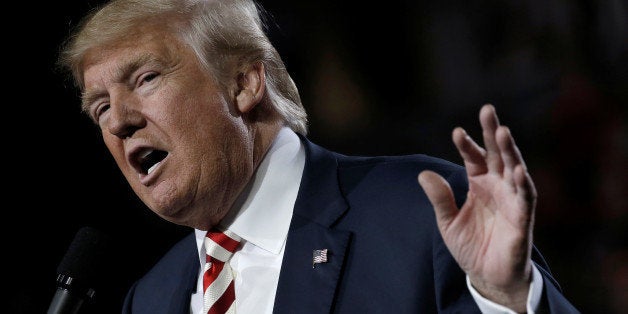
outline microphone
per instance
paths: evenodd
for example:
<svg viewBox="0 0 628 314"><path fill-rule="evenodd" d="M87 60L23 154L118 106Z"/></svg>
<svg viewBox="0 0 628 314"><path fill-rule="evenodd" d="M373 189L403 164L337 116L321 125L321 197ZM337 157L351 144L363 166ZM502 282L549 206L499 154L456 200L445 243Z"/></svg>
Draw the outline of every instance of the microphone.
<svg viewBox="0 0 628 314"><path fill-rule="evenodd" d="M106 252L110 244L110 239L103 233L98 230L91 227L82 227L76 234L65 255L58 266L57 271L56 291L46 314L74 314L79 313L84 304L92 302L95 294L95 290L102 276L107 273L103 271L106 258Z"/></svg>

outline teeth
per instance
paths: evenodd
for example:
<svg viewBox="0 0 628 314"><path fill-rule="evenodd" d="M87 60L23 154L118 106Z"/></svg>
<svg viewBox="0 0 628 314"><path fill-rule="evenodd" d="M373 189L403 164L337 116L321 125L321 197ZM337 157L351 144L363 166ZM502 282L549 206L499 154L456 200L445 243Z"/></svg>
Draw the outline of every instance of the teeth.
<svg viewBox="0 0 628 314"><path fill-rule="evenodd" d="M136 160L138 169L137 169L139 173L143 173L146 175L148 175L155 171L155 170L161 163L161 161L169 154L165 151L150 149L146 148L146 149L139 151Z"/></svg>
<svg viewBox="0 0 628 314"><path fill-rule="evenodd" d="M150 167L147 171L147 175L151 173L161 162L159 162Z"/></svg>
<svg viewBox="0 0 628 314"><path fill-rule="evenodd" d="M147 150L143 152L139 157L140 159L144 159L145 158L154 151L152 150Z"/></svg>

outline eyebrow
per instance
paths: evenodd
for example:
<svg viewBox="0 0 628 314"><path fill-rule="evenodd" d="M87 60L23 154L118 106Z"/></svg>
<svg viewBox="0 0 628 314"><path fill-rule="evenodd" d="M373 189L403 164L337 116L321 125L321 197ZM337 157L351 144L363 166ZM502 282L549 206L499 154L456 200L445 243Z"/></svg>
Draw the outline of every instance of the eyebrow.
<svg viewBox="0 0 628 314"><path fill-rule="evenodd" d="M162 63L161 59L151 53L143 54L139 56L121 64L114 69L113 82L120 83L128 81L130 76L141 67L149 63ZM81 110L86 113L89 113L89 106L97 99L106 96L107 92L103 90L97 90L95 91L84 91L81 95Z"/></svg>

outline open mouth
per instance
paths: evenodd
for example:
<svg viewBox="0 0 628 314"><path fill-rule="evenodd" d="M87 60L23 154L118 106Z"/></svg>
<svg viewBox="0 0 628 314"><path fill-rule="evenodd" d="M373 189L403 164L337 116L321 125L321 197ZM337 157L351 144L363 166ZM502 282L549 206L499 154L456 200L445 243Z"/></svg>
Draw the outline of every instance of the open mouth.
<svg viewBox="0 0 628 314"><path fill-rule="evenodd" d="M156 150L148 150L139 155L138 161L139 167L142 173L147 175L151 173L168 154L166 151Z"/></svg>

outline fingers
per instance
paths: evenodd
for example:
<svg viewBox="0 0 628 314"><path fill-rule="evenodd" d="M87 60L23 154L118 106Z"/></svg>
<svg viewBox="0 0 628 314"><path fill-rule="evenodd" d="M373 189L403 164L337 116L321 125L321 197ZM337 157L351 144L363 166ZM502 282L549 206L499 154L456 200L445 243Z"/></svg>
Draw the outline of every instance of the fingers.
<svg viewBox="0 0 628 314"><path fill-rule="evenodd" d="M480 146L461 128L455 128L452 134L452 139L463 159L469 175L471 176L483 174L487 172L497 173L501 175L504 168L504 162L497 136L498 131L503 128L500 124L493 105L487 104L480 109L480 121L482 128L482 132L485 149Z"/></svg>
<svg viewBox="0 0 628 314"><path fill-rule="evenodd" d="M500 124L493 105L487 104L480 109L480 121L482 128L483 139L486 152L486 161L489 172L497 173L501 173L503 168L503 163L500 154L500 150L496 138L496 132Z"/></svg>
<svg viewBox="0 0 628 314"><path fill-rule="evenodd" d="M533 209L536 205L537 192L531 177L527 170L527 167L519 149L508 127L500 125L496 131L496 141L498 145L501 159L503 163L503 170L502 177L513 189L516 194L522 208L529 210Z"/></svg>
<svg viewBox="0 0 628 314"><path fill-rule="evenodd" d="M530 212L531 212L530 219L533 219L533 212L536 206L537 194L536 188L530 175L522 164L516 166L513 172L514 181L517 189L517 196L520 203L520 207Z"/></svg>
<svg viewBox="0 0 628 314"><path fill-rule="evenodd" d="M524 161L512 135L511 135L509 127L501 126L497 130L496 137L500 152L500 156L504 165L503 172L503 178L514 187L516 187L513 177L513 174L516 166L521 165L525 172L526 168Z"/></svg>
<svg viewBox="0 0 628 314"><path fill-rule="evenodd" d="M458 209L455 203L455 199L451 188L446 180L436 173L428 170L421 172L418 177L418 182L424 190L428 198L432 204L435 210L436 219L440 229L442 231L446 230L456 216Z"/></svg>
<svg viewBox="0 0 628 314"><path fill-rule="evenodd" d="M452 139L460 154L463 159L468 175L473 176L482 174L488 171L486 160L486 151L482 148L468 135L464 129L457 127L452 133Z"/></svg>

